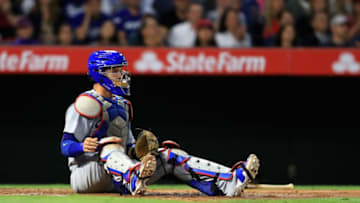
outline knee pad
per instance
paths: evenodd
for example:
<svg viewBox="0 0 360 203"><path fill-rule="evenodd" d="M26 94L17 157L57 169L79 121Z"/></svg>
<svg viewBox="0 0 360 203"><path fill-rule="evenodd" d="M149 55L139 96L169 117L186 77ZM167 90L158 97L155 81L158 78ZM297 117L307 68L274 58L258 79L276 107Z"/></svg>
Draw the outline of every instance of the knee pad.
<svg viewBox="0 0 360 203"><path fill-rule="evenodd" d="M122 142L121 138L115 137L105 137L99 141L99 146L100 156L101 160L105 162L107 160L107 156L109 156L111 152L115 151L119 151L124 153L125 151L124 147L120 144Z"/></svg>

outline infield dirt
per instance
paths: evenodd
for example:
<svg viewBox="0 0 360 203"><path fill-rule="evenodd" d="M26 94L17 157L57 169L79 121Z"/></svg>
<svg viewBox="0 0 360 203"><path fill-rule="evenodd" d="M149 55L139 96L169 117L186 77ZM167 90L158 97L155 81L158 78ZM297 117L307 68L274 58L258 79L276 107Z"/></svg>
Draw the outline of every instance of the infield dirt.
<svg viewBox="0 0 360 203"><path fill-rule="evenodd" d="M360 197L360 190L291 190L275 190L253 189L247 189L242 197L235 197L230 199L291 199L314 198L348 197ZM145 195L141 196L131 196L127 195L121 196L119 194L111 193L107 193L85 194L88 195L111 196L119 196L119 198L127 198L131 197L140 198L163 199L169 200L196 201L212 200L217 199L219 200L224 199L229 199L229 197L209 197L193 189L149 189ZM64 196L74 194L71 189L40 189L26 188L22 189L18 188L0 188L0 195L39 195L60 196Z"/></svg>

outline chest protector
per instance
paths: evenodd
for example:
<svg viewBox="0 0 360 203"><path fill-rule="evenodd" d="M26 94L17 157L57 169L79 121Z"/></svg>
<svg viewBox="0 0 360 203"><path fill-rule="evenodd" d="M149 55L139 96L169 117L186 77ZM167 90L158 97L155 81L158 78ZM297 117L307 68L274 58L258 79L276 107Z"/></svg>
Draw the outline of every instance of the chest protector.
<svg viewBox="0 0 360 203"><path fill-rule="evenodd" d="M82 94L76 99L75 106L75 110L81 115L88 118L101 118L91 130L91 137L99 137L99 140L104 137L108 137L112 136L119 137L123 140L122 144L125 149L129 133L130 123L132 119L132 112L131 103L123 98L119 96L114 97L111 99L103 97L96 93L94 89L86 92Z"/></svg>

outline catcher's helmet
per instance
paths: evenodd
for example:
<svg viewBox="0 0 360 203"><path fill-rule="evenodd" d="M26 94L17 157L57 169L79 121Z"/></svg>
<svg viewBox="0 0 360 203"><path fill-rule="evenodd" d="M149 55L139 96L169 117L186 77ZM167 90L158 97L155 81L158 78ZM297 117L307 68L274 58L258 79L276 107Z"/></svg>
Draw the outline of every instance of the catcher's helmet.
<svg viewBox="0 0 360 203"><path fill-rule="evenodd" d="M126 68L128 64L126 59L124 55L119 52L112 50L102 50L100 51L96 51L92 53L89 57L88 62L88 74L93 80L101 85L109 91L114 94L119 96L130 95L130 75Z"/></svg>

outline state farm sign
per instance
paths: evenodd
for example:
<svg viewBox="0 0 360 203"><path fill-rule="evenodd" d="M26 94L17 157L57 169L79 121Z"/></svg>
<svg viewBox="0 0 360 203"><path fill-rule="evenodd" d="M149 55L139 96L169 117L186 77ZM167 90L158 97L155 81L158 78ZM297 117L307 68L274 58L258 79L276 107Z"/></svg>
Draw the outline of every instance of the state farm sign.
<svg viewBox="0 0 360 203"><path fill-rule="evenodd" d="M356 49L349 49L333 48L331 49L299 49L291 50L291 62L288 66L291 70L290 75L299 75L322 76L358 76L360 73L360 50Z"/></svg>
<svg viewBox="0 0 360 203"><path fill-rule="evenodd" d="M202 52L195 54L188 54L187 52L177 51L170 51L166 53L165 60L160 60L156 52L150 51L145 51L137 61L135 61L134 66L136 70L142 73L151 72L175 73L188 74L198 73L211 74L220 74L247 73L264 73L266 70L266 59L264 56L250 55L234 55L226 51L217 52L215 55Z"/></svg>
<svg viewBox="0 0 360 203"><path fill-rule="evenodd" d="M335 74L343 74L347 72L351 74L356 74L360 72L360 63L357 62L354 55L352 53L344 52L339 56L339 60L338 60L332 64L332 68Z"/></svg>
<svg viewBox="0 0 360 203"><path fill-rule="evenodd" d="M69 65L69 58L67 55L53 54L37 54L30 50L24 50L18 54L10 54L6 51L0 52L0 71L3 72L67 72Z"/></svg>
<svg viewBox="0 0 360 203"><path fill-rule="evenodd" d="M164 48L122 47L68 46L70 47L52 46L0 46L0 74L87 74L87 61L89 56L93 51L110 49L119 51L125 55L129 63L128 69L134 75L214 75L219 76L232 75L236 76L241 75L312 76L360 76L360 50L356 49L285 49L278 48L264 49L231 49L209 48L192 48L186 49Z"/></svg>

